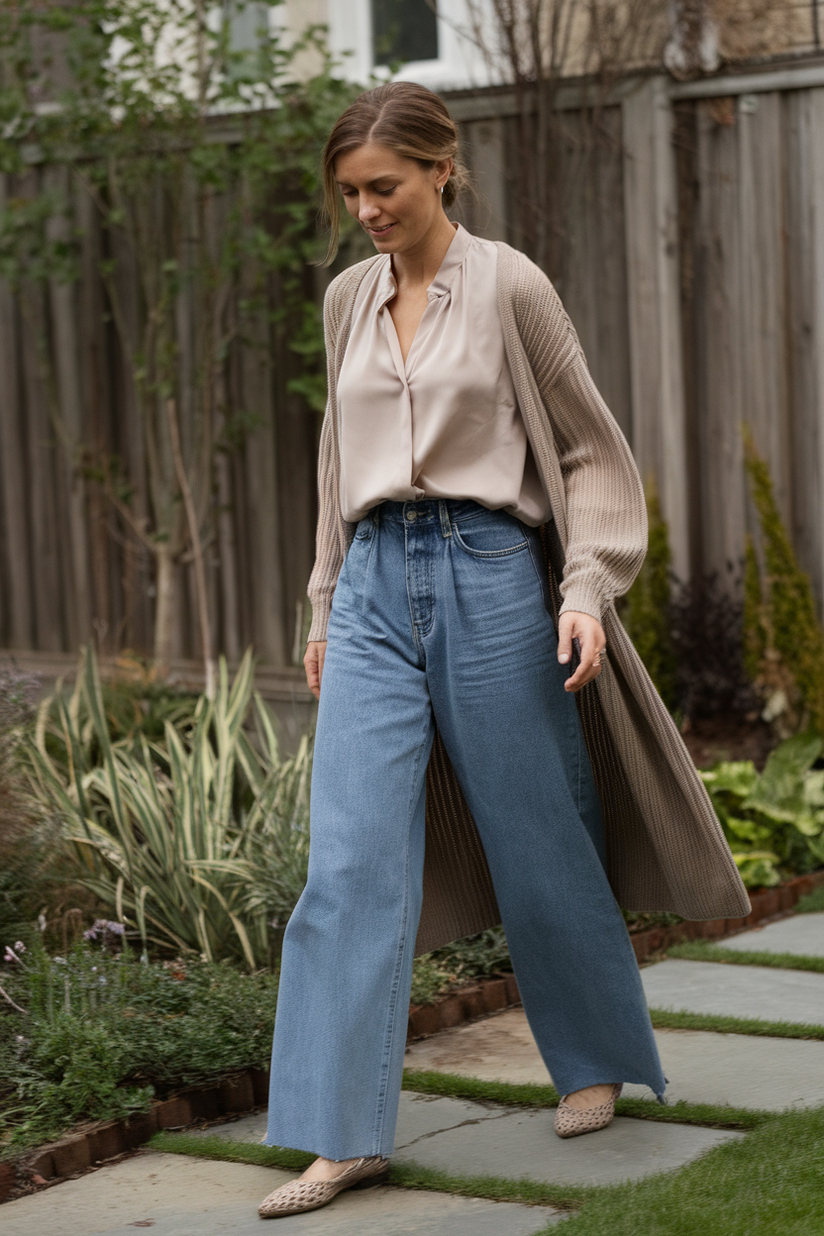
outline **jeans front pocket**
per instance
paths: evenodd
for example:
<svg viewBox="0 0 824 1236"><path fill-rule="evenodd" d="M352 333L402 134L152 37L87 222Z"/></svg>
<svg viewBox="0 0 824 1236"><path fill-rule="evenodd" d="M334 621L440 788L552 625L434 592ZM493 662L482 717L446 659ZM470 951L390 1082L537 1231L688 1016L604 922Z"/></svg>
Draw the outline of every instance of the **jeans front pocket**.
<svg viewBox="0 0 824 1236"><path fill-rule="evenodd" d="M480 516L452 522L452 530L455 541L460 548L473 557L484 559L502 558L528 549L528 539L524 539L524 530L518 519L504 511L496 510Z"/></svg>

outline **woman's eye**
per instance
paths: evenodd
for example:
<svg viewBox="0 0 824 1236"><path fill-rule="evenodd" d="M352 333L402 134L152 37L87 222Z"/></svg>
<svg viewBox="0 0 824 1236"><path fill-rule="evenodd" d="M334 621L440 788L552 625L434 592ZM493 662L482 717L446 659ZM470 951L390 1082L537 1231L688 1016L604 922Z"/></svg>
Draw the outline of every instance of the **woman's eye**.
<svg viewBox="0 0 824 1236"><path fill-rule="evenodd" d="M378 190L379 194L385 196L390 194L394 191L397 186L392 186L391 188L383 190Z"/></svg>

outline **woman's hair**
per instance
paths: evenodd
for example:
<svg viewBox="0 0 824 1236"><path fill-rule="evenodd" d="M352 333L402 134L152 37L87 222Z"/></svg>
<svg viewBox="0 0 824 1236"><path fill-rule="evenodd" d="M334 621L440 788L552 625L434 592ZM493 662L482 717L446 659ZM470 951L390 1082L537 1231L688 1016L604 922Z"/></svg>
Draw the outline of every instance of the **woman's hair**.
<svg viewBox="0 0 824 1236"><path fill-rule="evenodd" d="M414 159L428 170L438 161L452 157L454 166L443 191L444 206L451 206L460 190L469 184L469 175L459 156L459 139L457 127L441 98L428 88L412 81L387 82L359 96L338 118L325 145L322 156L322 173L324 192L324 213L329 222L331 233L327 253L322 265L329 266L338 249L341 217L339 191L335 178L334 165L336 157L370 142L382 144L402 156Z"/></svg>

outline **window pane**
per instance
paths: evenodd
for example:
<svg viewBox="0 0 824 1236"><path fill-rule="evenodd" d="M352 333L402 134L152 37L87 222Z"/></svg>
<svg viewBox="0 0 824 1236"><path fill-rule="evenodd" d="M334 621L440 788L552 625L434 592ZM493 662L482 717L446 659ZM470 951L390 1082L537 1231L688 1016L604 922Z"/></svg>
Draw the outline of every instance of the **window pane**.
<svg viewBox="0 0 824 1236"><path fill-rule="evenodd" d="M375 65L386 65L392 60L412 61L438 59L437 20L433 0L372 0L373 55Z"/></svg>

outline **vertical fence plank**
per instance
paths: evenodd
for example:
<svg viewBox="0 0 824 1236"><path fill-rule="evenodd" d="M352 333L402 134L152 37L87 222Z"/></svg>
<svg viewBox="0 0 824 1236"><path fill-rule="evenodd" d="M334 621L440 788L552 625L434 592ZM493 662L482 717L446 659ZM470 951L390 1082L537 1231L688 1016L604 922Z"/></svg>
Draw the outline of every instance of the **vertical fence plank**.
<svg viewBox="0 0 824 1236"><path fill-rule="evenodd" d="M4 563L0 585L0 638L10 649L34 648L35 642L30 572L31 554L26 500L27 474L18 365L18 331L15 299L8 285L0 282L0 490L2 494L2 512ZM0 212L7 208L9 192L9 177L0 173Z"/></svg>
<svg viewBox="0 0 824 1236"><path fill-rule="evenodd" d="M239 406L261 418L261 424L247 436L244 448L246 496L249 512L248 524L250 588L254 646L260 656L268 662L281 665L288 664L292 643L286 632L284 617L283 565L281 552L282 534L277 487L278 475L277 462L276 411L273 398L271 341L268 327L257 319L246 324L243 341L239 347L239 368L243 399ZM260 292L257 272L248 268L243 271L241 296L252 299Z"/></svg>
<svg viewBox="0 0 824 1236"><path fill-rule="evenodd" d="M47 379L43 372L41 351L47 331L44 291L40 286L27 281L20 291L22 379L27 439L26 489L29 507L31 532L30 551L35 603L35 646L46 651L65 650L61 579L60 533L55 462L55 434L50 412L50 395Z"/></svg>
<svg viewBox="0 0 824 1236"><path fill-rule="evenodd" d="M791 515L790 495L789 400L787 381L784 244L783 175L784 171L780 94L739 96L735 127L738 150L738 286L735 311L739 324L738 361L742 419L752 430L757 448L769 462L779 506L789 526Z"/></svg>
<svg viewBox="0 0 824 1236"><path fill-rule="evenodd" d="M650 78L623 101L624 179L624 212L626 231L633 447L643 476L654 474L669 529L674 571L683 579L689 576L689 527L687 482L686 415L681 352L680 296L677 237L677 185L672 137L673 115L663 78Z"/></svg>
<svg viewBox="0 0 824 1236"><path fill-rule="evenodd" d="M96 211L87 191L75 174L73 188L75 217L79 234L79 277L77 291L77 355L83 414L84 465L91 470L99 468L102 460L111 452L109 413L112 403L110 364L110 329L106 321L104 288L100 276L100 265L102 258L100 227ZM119 548L112 534L114 517L99 481L87 480L86 487L88 534L91 620L100 650L105 653L117 651L116 620L120 595Z"/></svg>
<svg viewBox="0 0 824 1236"><path fill-rule="evenodd" d="M462 135L466 148L466 154L477 196L468 193L461 210L465 213L465 225L469 230L490 240L507 240L509 232L509 188L506 177L506 122L502 117L486 120L470 122L462 126Z"/></svg>
<svg viewBox="0 0 824 1236"><path fill-rule="evenodd" d="M696 399L698 419L700 500L703 509L704 567L727 581L730 568L736 570L743 554L746 525L746 508L741 427L743 412L740 380L740 280L738 266L741 255L739 235L738 148L734 127L726 122L727 111L716 108L713 101L699 103L697 125L699 196L697 205L695 266L696 326Z"/></svg>
<svg viewBox="0 0 824 1236"><path fill-rule="evenodd" d="M578 166L568 174L565 166L559 173L569 184L563 215L565 240L562 283L565 305L575 325L594 378L606 402L628 439L632 442L632 403L627 305L627 277L623 185L621 108L611 107L589 115L563 114L570 133L566 159Z"/></svg>
<svg viewBox="0 0 824 1236"><path fill-rule="evenodd" d="M789 343L792 411L793 515L794 540L803 566L810 572L820 605L824 594L824 141L824 88L792 92L786 100L787 232L789 307Z"/></svg>
<svg viewBox="0 0 824 1236"><path fill-rule="evenodd" d="M65 561L63 599L68 647L73 650L90 637L92 632L91 589L85 486L81 468L85 431L79 370L80 355L78 334L77 289L72 283L62 282L54 277L49 280L49 306L51 314L54 363L54 386L55 414L60 420L55 436L57 456L56 462L64 503L61 515L68 551ZM71 207L69 174L67 169L54 169L47 176L47 186ZM50 220L49 232L52 239L66 241L69 228L69 219Z"/></svg>

